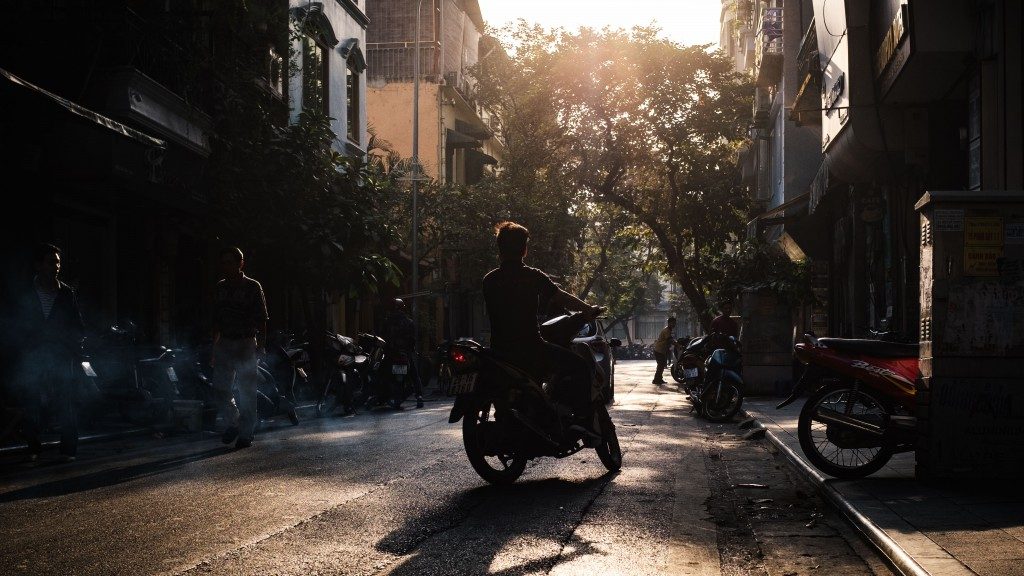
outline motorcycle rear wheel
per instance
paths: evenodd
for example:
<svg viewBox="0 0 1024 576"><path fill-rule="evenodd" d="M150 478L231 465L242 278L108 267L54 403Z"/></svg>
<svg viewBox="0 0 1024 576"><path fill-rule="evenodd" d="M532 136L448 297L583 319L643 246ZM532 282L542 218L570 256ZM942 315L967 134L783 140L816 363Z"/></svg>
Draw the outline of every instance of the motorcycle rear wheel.
<svg viewBox="0 0 1024 576"><path fill-rule="evenodd" d="M685 382L685 377L683 371L684 369L681 362L675 362L671 367L670 372L672 377L677 383L682 384Z"/></svg>
<svg viewBox="0 0 1024 576"><path fill-rule="evenodd" d="M829 426L814 419L818 409L824 404L830 404L838 408L841 403L850 405L851 409L860 406L858 414L892 414L893 410L889 403L863 390L856 390L847 384L827 387L813 394L806 402L800 413L798 428L798 436L802 450L815 467L832 476L840 478L859 478L872 474L880 469L889 461L893 454L892 446L880 441L879 446L868 448L842 448L833 444L826 435Z"/></svg>
<svg viewBox="0 0 1024 576"><path fill-rule="evenodd" d="M743 395L739 388L730 382L713 383L702 394L700 406L703 417L712 422L725 422L731 420L741 408L743 400Z"/></svg>
<svg viewBox="0 0 1024 576"><path fill-rule="evenodd" d="M490 405L468 411L463 418L463 435L464 447L470 463L476 472L488 483L499 485L506 485L515 482L524 471L527 462L526 458L512 454L486 455L486 445L488 433L492 433L497 423L490 419Z"/></svg>
<svg viewBox="0 0 1024 576"><path fill-rule="evenodd" d="M603 438L603 443L596 447L596 451L603 465L610 471L615 472L620 470L622 465L622 453L614 424L605 406L600 406L597 410L597 414Z"/></svg>

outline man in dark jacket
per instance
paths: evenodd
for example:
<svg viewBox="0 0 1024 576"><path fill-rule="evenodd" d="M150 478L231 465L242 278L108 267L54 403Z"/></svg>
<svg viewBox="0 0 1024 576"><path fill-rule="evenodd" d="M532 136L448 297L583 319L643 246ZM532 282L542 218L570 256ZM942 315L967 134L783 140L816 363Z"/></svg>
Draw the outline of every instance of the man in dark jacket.
<svg viewBox="0 0 1024 576"><path fill-rule="evenodd" d="M75 293L68 285L60 281L61 251L52 244L38 245L34 255L35 273L30 291L22 297L18 318L22 328L23 352L21 356L15 394L24 413L20 430L28 443L30 459L35 460L41 452L40 435L44 405L48 404L58 412L61 435L60 451L63 461L74 461L78 443L75 378L75 368L80 356L84 327Z"/></svg>

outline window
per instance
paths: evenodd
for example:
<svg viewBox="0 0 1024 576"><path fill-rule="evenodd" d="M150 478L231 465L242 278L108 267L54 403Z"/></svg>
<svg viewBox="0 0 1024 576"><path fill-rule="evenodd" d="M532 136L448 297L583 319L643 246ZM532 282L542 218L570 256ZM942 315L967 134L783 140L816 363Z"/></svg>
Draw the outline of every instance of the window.
<svg viewBox="0 0 1024 576"><path fill-rule="evenodd" d="M326 57L326 48L311 37L304 35L302 39L302 90L303 108L312 109L318 109L329 115L328 102L328 69Z"/></svg>
<svg viewBox="0 0 1024 576"><path fill-rule="evenodd" d="M359 143L361 134L360 117L360 90L359 73L351 63L346 67L346 104L347 136L352 142Z"/></svg>

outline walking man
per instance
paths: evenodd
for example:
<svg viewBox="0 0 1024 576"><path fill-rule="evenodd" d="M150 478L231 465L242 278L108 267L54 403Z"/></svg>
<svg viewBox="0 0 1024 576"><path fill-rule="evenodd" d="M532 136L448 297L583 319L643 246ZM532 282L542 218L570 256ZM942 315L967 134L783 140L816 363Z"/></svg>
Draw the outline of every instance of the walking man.
<svg viewBox="0 0 1024 576"><path fill-rule="evenodd" d="M37 459L42 449L39 435L43 426L43 413L47 403L58 412L61 436L60 447L61 459L70 463L76 456L78 439L75 378L75 366L79 359L84 328L75 292L59 279L61 264L61 251L53 245L42 244L36 247L34 256L35 272L30 293L25 295L19 316L23 329L23 341L25 345L21 358L18 389L16 393L23 412L21 431L28 444L30 461Z"/></svg>
<svg viewBox="0 0 1024 576"><path fill-rule="evenodd" d="M663 372L666 367L669 349L674 340L674 331L676 324L676 317L669 317L665 326L660 333L653 347L656 361L656 372L652 383L659 385L668 383L663 378Z"/></svg>
<svg viewBox="0 0 1024 576"><path fill-rule="evenodd" d="M228 426L221 440L227 445L236 441L236 448L246 448L252 443L257 417L257 389L259 378L257 367L257 350L265 350L268 318L264 293L260 283L244 274L244 255L238 247L231 247L221 251L220 264L224 278L218 282L215 293L213 326L214 334L213 362L214 368L214 387ZM237 395L233 394L233 386Z"/></svg>

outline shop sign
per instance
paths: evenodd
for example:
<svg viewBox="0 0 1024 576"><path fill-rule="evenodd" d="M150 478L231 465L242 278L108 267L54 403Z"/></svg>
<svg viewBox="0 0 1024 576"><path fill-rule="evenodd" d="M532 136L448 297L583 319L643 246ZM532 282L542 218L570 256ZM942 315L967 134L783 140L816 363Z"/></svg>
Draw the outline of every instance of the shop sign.
<svg viewBox="0 0 1024 576"><path fill-rule="evenodd" d="M898 48L907 36L908 6L902 3L897 11L884 36L876 52L874 64L876 77L880 77L885 70L893 60Z"/></svg>
<svg viewBox="0 0 1024 576"><path fill-rule="evenodd" d="M963 230L964 216L964 211L961 209L935 209L934 216L935 221L934 225L936 232L957 232Z"/></svg>
<svg viewBox="0 0 1024 576"><path fill-rule="evenodd" d="M823 99L824 107L826 111L826 115L831 115L832 111L840 97L843 94L845 86L845 74L841 73L837 77L835 81L830 88L826 90L823 87Z"/></svg>
<svg viewBox="0 0 1024 576"><path fill-rule="evenodd" d="M966 222L964 240L966 246L1003 246L1003 218L999 217L967 217Z"/></svg>
<svg viewBox="0 0 1024 576"><path fill-rule="evenodd" d="M998 260L1003 256L1003 250L1001 246L965 246L964 259L964 276L999 276Z"/></svg>
<svg viewBox="0 0 1024 576"><path fill-rule="evenodd" d="M1024 244L1024 223L1007 223L1005 227L1005 244L1013 244L1015 245Z"/></svg>

